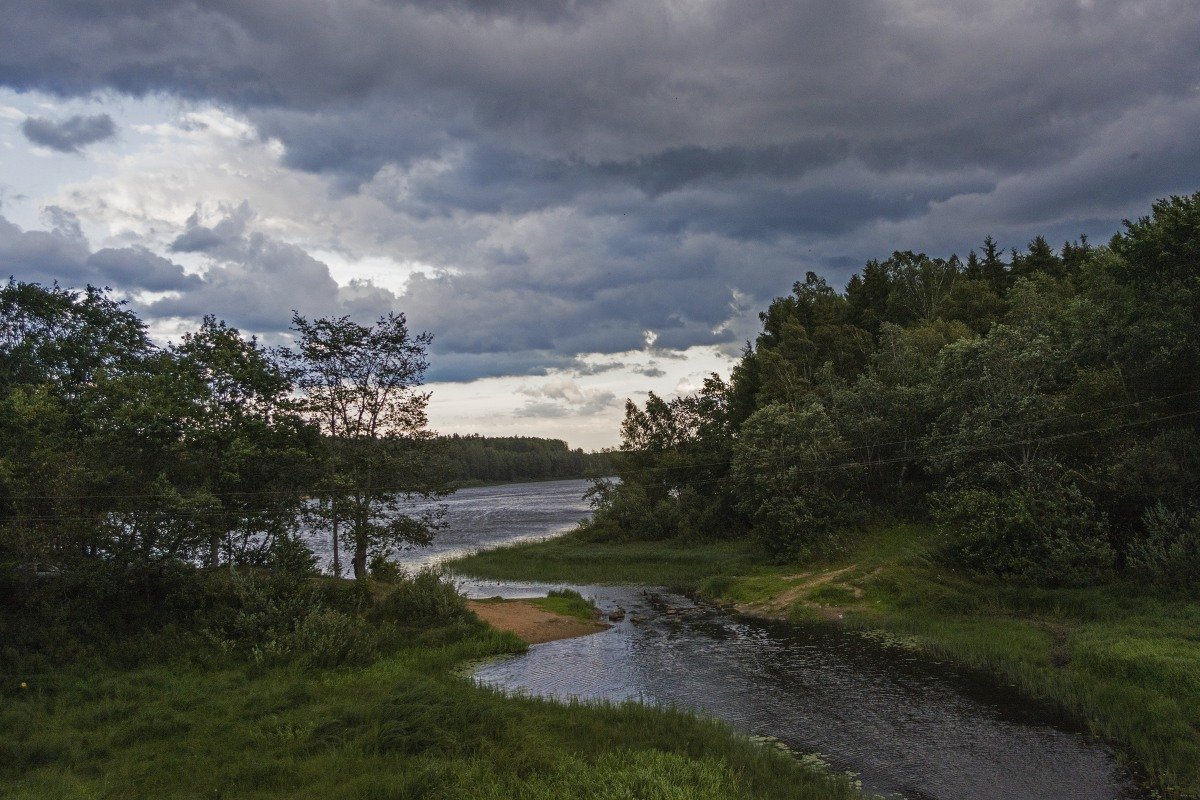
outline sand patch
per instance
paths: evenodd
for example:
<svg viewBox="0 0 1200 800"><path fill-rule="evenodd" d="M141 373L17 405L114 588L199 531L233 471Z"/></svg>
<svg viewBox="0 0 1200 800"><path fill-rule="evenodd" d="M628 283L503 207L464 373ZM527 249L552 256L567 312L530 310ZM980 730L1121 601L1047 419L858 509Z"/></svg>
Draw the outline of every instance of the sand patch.
<svg viewBox="0 0 1200 800"><path fill-rule="evenodd" d="M585 620L544 610L528 602L520 600L493 600L483 601L469 600L467 604L469 609L494 628L513 632L528 644L533 644L587 635L605 630L610 626L597 620Z"/></svg>

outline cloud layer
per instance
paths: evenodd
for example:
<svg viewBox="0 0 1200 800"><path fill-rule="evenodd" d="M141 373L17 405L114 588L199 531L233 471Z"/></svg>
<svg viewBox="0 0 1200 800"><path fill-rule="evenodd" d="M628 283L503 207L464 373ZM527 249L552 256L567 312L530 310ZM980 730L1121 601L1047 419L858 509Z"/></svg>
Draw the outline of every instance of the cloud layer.
<svg viewBox="0 0 1200 800"><path fill-rule="evenodd" d="M169 203L200 205L220 191L221 213L144 212L141 228L83 191L63 204L96 223L143 235L95 252L61 220L43 232L0 226L0 256L19 276L114 283L159 295L143 304L147 313L168 319L214 312L268 335L284 329L290 312L372 315L396 306L436 335L434 368L442 379L587 371L579 356L643 350L648 330L662 355L704 345L734 352L755 327L754 311L810 268L839 281L865 260L901 247L959 253L993 233L1007 246L1021 246L1035 234L1104 237L1157 196L1200 188L1200 6L1191 0L1047 0L1001 3L967 0L849 0L839 3L712 0L471 1L326 0L128 0L105 4L14 1L0 34L0 85L62 97L165 95L223 111L237 133L222 140L226 179L173 171ZM21 128L31 142L74 153L115 133L113 118L102 115L26 119ZM393 282L336 278L326 252L353 264L383 258L415 267ZM532 409L590 409L597 403L544 394L528 397ZM198 140L214 122L194 115L170 135Z"/></svg>

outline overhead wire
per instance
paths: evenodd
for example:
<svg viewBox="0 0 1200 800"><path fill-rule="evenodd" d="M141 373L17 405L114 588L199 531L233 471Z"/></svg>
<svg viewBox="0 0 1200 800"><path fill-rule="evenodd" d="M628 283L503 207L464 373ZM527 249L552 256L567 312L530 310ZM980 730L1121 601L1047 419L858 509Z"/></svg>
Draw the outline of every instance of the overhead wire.
<svg viewBox="0 0 1200 800"><path fill-rule="evenodd" d="M1200 394L1200 389L1196 389L1083 411L1056 415L1034 420L1010 423L990 431L995 433L1019 427L1030 428L1054 422L1132 408ZM229 498L279 496L283 497L301 495L310 498L321 498L334 495L334 490L229 490L225 491L206 491L207 496ZM13 496L12 500L24 501L42 499L55 499L61 501L76 501L96 499L146 499L162 496L156 493L142 492L138 493L109 493L62 495L47 494ZM952 432L915 436L884 442L858 445L847 448L844 452L880 449L897 445L919 442L927 448L931 441L954 438L958 434ZM701 462L691 461L681 466L645 466L636 469L643 473L658 471L668 472L686 469L729 466L729 458L717 461ZM370 489L374 493L416 493L408 487L387 485ZM785 462L794 458L786 454L750 462L764 464ZM644 451L615 451L613 455L642 454L661 455L660 451ZM908 461L910 456L889 461L871 460L863 463L867 465ZM351 487L345 491L352 492L361 487ZM537 492L528 496L540 496Z"/></svg>
<svg viewBox="0 0 1200 800"><path fill-rule="evenodd" d="M958 455L1046 442L1200 415L1200 408L1188 411L1150 417L1121 424L1098 427L1043 436L989 443L947 451L942 455ZM906 456L901 458L834 463L804 470L789 470L789 476L800 476L845 469L880 466L911 461L912 457ZM142 516L161 516L176 519L193 519L215 514L229 513L226 509L210 508L191 511L178 510L140 511L101 511L101 515L108 513L136 513ZM96 514L27 516L17 514L9 518L25 522L78 521L94 521L98 518ZM727 475L708 479L680 480L679 485L694 486L731 482L738 479ZM540 492L523 492L504 496L509 499L545 496ZM266 514L271 512L260 509L248 509L238 513L251 514Z"/></svg>

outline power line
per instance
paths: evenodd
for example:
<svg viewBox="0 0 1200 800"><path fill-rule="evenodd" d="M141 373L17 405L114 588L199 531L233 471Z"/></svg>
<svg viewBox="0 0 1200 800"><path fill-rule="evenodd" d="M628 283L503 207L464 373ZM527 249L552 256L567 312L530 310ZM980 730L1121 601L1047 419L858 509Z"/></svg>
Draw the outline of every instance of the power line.
<svg viewBox="0 0 1200 800"><path fill-rule="evenodd" d="M1142 406L1199 394L1199 389L1083 411L1052 416L1026 422L1012 423L991 430L999 433L1017 427L1032 427L1058 421ZM246 498L277 496L281 497L294 496L310 499L327 498L341 493L331 490L256 490L252 491L207 491L210 497ZM147 499L161 496L154 493L100 493L80 495L24 495L11 498L16 501L43 499L56 499L62 501L75 501L93 499ZM927 447L931 441L955 437L955 433L938 433L929 435L854 446L844 451L850 453L872 449L879 449L918 441ZM692 462L679 466L648 466L637 469L641 473L673 471L706 467L721 467L730 465L729 458L720 461ZM393 486L381 486L370 491L375 492L397 494L421 494L405 487ZM899 459L866 461L860 465L865 466L899 463L913 459L905 457ZM786 462L792 456L778 456L751 462L758 464ZM656 451L617 451L613 455L619 457L628 453L656 454ZM362 487L353 487L344 491L351 493ZM541 496L537 492L528 496Z"/></svg>
<svg viewBox="0 0 1200 800"><path fill-rule="evenodd" d="M1100 427L1039 437L1032 437L946 451L943 455L954 455L1013 447L1057 440L1101 432L1148 424L1196 415L1200 415L1200 408L1195 410L1145 419L1117 425ZM793 475L807 475L843 469L879 466L913 461L914 458L905 456L900 458L849 462L827 465L807 470L790 472ZM723 476L714 478L695 480L683 480L679 483L689 486L728 482L735 480L732 476ZM786 460L789 456L783 456L765 461L750 462L759 465Z"/></svg>
<svg viewBox="0 0 1200 800"><path fill-rule="evenodd" d="M1057 421L1130 408L1175 399L1200 393L1200 389L1079 412L1052 416L1026 422L1016 422L991 429L991 432L1000 432L1020 427L1033 427ZM920 442L927 447L929 443L942 439L954 438L958 434L950 432L909 437L888 442L870 443L847 448L844 452L855 452L863 450L880 449L896 445ZM648 466L640 468L641 472L662 471L666 472L683 469L726 466L730 464L728 458L720 461L700 462L691 462L678 466ZM754 463L774 463L788 460L792 456L779 456L761 460ZM866 465L885 463L895 463L912 459L906 457L886 462L877 460L865 462ZM642 454L656 454L656 451L644 451L636 451Z"/></svg>
<svg viewBox="0 0 1200 800"><path fill-rule="evenodd" d="M1099 427L1045 436L1027 438L954 449L942 455L957 455L1040 443L1183 418L1200 414L1200 408L1189 411L1147 418L1117 425ZM903 463L914 459L907 457L893 459L845 462L799 471L789 471L792 476L809 475L838 470ZM179 519L196 519L208 515L228 513L223 509L198 509L193 511L172 510L115 512L107 511L101 514L130 513L144 516L155 516ZM59 515L35 517L31 516L14 515L11 519L27 522L96 521L96 515ZM732 482L736 480L733 476L722 476L717 478L679 481L682 485L693 486ZM505 496L510 498L543 497L543 492L525 492ZM243 513L249 515L270 513L260 509L250 509ZM759 465L765 462L750 462Z"/></svg>

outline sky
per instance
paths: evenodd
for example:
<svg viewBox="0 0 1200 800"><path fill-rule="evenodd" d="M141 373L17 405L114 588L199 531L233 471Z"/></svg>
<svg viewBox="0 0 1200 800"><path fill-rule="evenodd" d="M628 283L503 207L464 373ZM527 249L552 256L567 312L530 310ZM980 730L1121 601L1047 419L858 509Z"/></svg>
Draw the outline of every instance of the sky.
<svg viewBox="0 0 1200 800"><path fill-rule="evenodd" d="M351 315L365 323L392 309L406 313L411 329L432 331L430 419L440 432L554 436L586 449L617 445L624 400L690 393L710 371L725 375L758 328L757 313L811 269L839 288L865 261L905 249L960 256L992 234L1004 247L1023 247L1038 233L1057 243L1084 233L1101 242L1160 197L1200 190L1200 4L1192 0L838 0L111 0L8 1L0 34L0 276L67 286L103 285L129 300L161 343L176 339L209 312L271 344L286 343L291 315Z"/></svg>

